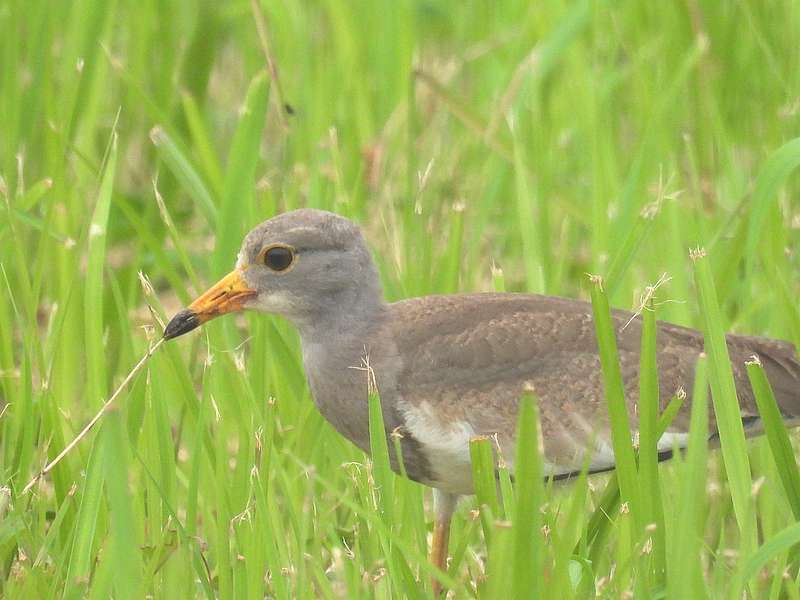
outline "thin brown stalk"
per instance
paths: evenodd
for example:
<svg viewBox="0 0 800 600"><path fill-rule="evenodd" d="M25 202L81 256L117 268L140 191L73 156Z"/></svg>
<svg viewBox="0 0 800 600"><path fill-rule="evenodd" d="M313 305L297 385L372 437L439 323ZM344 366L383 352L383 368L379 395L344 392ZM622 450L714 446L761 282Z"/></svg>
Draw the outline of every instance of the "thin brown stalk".
<svg viewBox="0 0 800 600"><path fill-rule="evenodd" d="M102 417L111 407L122 391L130 382L165 340L162 338L152 345L141 359L132 369L110 397L101 408L69 444L32 479L25 487L22 491L23 494L27 493L39 480L50 472L90 431Z"/></svg>
<svg viewBox="0 0 800 600"><path fill-rule="evenodd" d="M291 110L290 106L285 102L282 88L280 82L277 64L270 44L267 27L266 20L258 0L251 0L251 7L259 41L263 51L275 94L276 101L278 105L278 117L285 132L289 127L286 112Z"/></svg>

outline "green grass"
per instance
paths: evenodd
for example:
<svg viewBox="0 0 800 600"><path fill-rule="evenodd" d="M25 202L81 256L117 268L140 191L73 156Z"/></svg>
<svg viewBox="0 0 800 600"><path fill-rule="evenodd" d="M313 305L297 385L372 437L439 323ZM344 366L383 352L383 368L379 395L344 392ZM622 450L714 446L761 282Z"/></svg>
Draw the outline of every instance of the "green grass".
<svg viewBox="0 0 800 600"><path fill-rule="evenodd" d="M3 598L426 598L436 575L460 598L499 598L539 587L542 597L800 598L797 439L780 424L772 393L758 364L747 365L768 435L745 442L736 410L723 331L762 334L800 342L800 176L800 5L795 2L628 2L580 1L451 3L426 0L334 2L144 2L0 0L0 588ZM233 264L241 235L266 217L300 206L327 207L361 223L380 268L387 298L478 290L535 291L594 300L621 471L614 476L580 477L567 486L539 480L536 398L525 402L517 480L489 472L492 441L475 442L480 498L464 501L454 520L448 573L435 573L425 560L433 521L429 491L387 471L392 445L379 447L374 463L337 435L315 410L305 385L296 333L281 319L258 315L220 319L194 335L163 346L101 424L28 495L22 487L73 438L144 352L164 321ZM708 334L707 357L701 360L695 394L689 450L656 467L654 441L676 411L655 402L654 317L700 328ZM606 306L631 308L664 271L670 275L643 315L640 452L623 451L628 435ZM721 451L705 448L712 407L720 427ZM259 36L253 6L266 24L267 45ZM377 396L369 415L380 428ZM281 79L271 77L266 50ZM584 274L602 276L602 290Z"/></svg>

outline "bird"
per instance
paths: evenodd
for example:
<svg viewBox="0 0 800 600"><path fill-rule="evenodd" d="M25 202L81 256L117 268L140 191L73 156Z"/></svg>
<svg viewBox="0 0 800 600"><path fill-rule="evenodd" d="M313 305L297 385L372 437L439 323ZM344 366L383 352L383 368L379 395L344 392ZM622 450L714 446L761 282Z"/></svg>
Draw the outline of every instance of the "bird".
<svg viewBox="0 0 800 600"><path fill-rule="evenodd" d="M379 394L387 437L399 433L404 473L411 479L433 488L434 520L430 559L436 567L446 571L450 523L460 497L473 493L469 443L476 436L492 436L513 475L518 408L525 389L535 389L540 417L544 474L559 480L576 475L588 464L589 474L613 469L615 462L591 303L575 299L523 293L468 293L417 297L386 303L379 274L359 225L333 212L305 208L279 214L255 227L245 236L233 271L172 318L162 337L173 339L224 313L252 310L282 315L298 329L304 368L311 395L320 412L342 436L369 453L368 393L371 376ZM745 431L756 431L759 415L744 365L754 354L762 363L782 413L789 420L800 416L800 366L792 343L767 338L727 334L726 338ZM705 345L702 332L658 320L657 325L658 384L661 409L680 390L692 391L695 364ZM636 431L641 323L631 311L613 310L611 314L632 430ZM660 459L688 443L690 397L657 443ZM400 472L397 457L390 456L393 470ZM367 360L370 372L357 368ZM433 581L434 592L442 591L438 581Z"/></svg>

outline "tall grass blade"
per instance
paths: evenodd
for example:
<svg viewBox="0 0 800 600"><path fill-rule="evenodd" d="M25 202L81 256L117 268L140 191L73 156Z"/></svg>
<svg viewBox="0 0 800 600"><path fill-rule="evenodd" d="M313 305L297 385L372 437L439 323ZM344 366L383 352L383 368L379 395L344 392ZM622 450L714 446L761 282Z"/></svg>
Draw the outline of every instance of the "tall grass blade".
<svg viewBox="0 0 800 600"><path fill-rule="evenodd" d="M199 212L203 214L209 227L214 228L217 222L217 206L214 198L200 175L185 152L180 146L167 132L164 128L156 126L151 130L150 137L160 156L170 171L182 185L190 196L197 204Z"/></svg>
<svg viewBox="0 0 800 600"><path fill-rule="evenodd" d="M703 250L693 252L694 270L705 337L705 348L709 362L709 379L715 416L725 468L730 486L735 515L745 548L748 552L755 548L756 533L750 497L751 474L744 433L720 309L708 259Z"/></svg>
<svg viewBox="0 0 800 600"><path fill-rule="evenodd" d="M376 388L371 384L368 398L369 414L370 447L372 462L372 471L378 497L377 505L387 524L391 522L392 518L394 495L393 491L394 483L390 460L389 450L382 412L380 397ZM368 377L372 377L371 372Z"/></svg>
<svg viewBox="0 0 800 600"><path fill-rule="evenodd" d="M238 250L245 229L247 212L241 209L252 195L255 182L256 169L260 159L260 150L266 118L269 84L266 73L262 72L255 76L249 86L237 128L232 141L228 157L224 179L222 200L220 206L213 266L216 276L220 276L230 268Z"/></svg>
<svg viewBox="0 0 800 600"><path fill-rule="evenodd" d="M539 597L543 590L543 550L544 541L540 531L541 525L541 515L540 510L543 500L543 470L541 458L542 445L537 406L535 397L530 393L525 393L520 400L516 440L517 454L515 465L516 497L516 510L514 516L513 539L513 572L512 598Z"/></svg>
<svg viewBox="0 0 800 600"><path fill-rule="evenodd" d="M494 518L500 515L500 506L497 495L497 483L495 462L491 440L484 436L476 436L470 440L469 446L472 468L473 484L477 503L479 508L481 521L484 529L484 534L488 539L492 534L492 522Z"/></svg>
<svg viewBox="0 0 800 600"><path fill-rule="evenodd" d="M656 576L653 582L662 582L665 568L665 531L661 487L658 468L658 450L659 386L656 356L657 342L656 338L657 334L653 288L648 288L646 300L641 311L642 327L639 379L639 478L642 492L641 498L642 520L647 526L655 525L650 537L653 541L652 568Z"/></svg>
<svg viewBox="0 0 800 600"><path fill-rule="evenodd" d="M795 169L800 166L800 136L786 143L772 153L766 160L759 171L751 198L749 216L747 220L747 237L744 252L746 268L751 269L753 260L757 253L757 245L762 236L764 225L768 212L777 200L778 190L786 181Z"/></svg>
<svg viewBox="0 0 800 600"><path fill-rule="evenodd" d="M771 386L759 359L755 355L753 360L746 365L748 375L755 397L758 409L777 470L779 474L786 496L796 520L800 521L800 476L793 448Z"/></svg>
<svg viewBox="0 0 800 600"><path fill-rule="evenodd" d="M96 537L98 526L98 520L102 518L102 488L104 480L104 468L105 434L96 437L90 454L80 502L80 506L72 534L70 557L67 569L63 598L81 598L87 589L94 561L94 549L97 542Z"/></svg>
<svg viewBox="0 0 800 600"><path fill-rule="evenodd" d="M637 470L633 449L631 431L617 349L615 327L612 320L607 297L600 278L592 278L591 287L592 306L597 342L601 363L605 393L611 429L611 440L615 458L616 470L622 501L629 503L631 511L639 523L639 489L637 483Z"/></svg>
<svg viewBox="0 0 800 600"><path fill-rule="evenodd" d="M783 530L768 540L751 555L744 560L733 581L729 598L733 600L741 598L747 581L755 577L765 564L787 550L800 543L800 523L794 523Z"/></svg>
<svg viewBox="0 0 800 600"><path fill-rule="evenodd" d="M103 318L104 278L108 225L117 157L117 138L115 133L111 141L108 157L101 181L97 198L88 233L88 260L85 289L84 317L85 321L87 380L89 406L92 406L104 397L106 384L105 353L103 340L104 326Z"/></svg>
<svg viewBox="0 0 800 600"><path fill-rule="evenodd" d="M670 598L681 598L702 597L697 585L702 579L698 558L703 540L703 533L705 516L708 449L708 386L706 357L702 355L696 363L694 385L692 397L688 448L685 461L681 468L681 481L685 484L680 492L676 514L671 526L673 535L669 556L667 586Z"/></svg>
<svg viewBox="0 0 800 600"><path fill-rule="evenodd" d="M110 517L110 532L109 556L103 558L113 564L113 576L115 597L134 600L142 597L144 589L143 582L143 562L141 552L142 541L140 536L139 525L133 506L129 478L129 459L127 446L128 438L123 426L121 414L117 410L113 410L106 415L104 452L105 476Z"/></svg>

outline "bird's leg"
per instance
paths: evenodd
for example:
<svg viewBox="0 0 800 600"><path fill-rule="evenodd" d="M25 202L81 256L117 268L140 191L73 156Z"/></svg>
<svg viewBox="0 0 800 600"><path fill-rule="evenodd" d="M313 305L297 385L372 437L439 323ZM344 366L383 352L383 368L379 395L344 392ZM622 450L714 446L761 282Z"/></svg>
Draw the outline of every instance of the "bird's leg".
<svg viewBox="0 0 800 600"><path fill-rule="evenodd" d="M433 493L435 518L430 560L433 565L446 572L447 566L448 551L451 519L458 502L458 496L434 488ZM442 585L435 576L432 581L433 595L437 597L442 593Z"/></svg>

